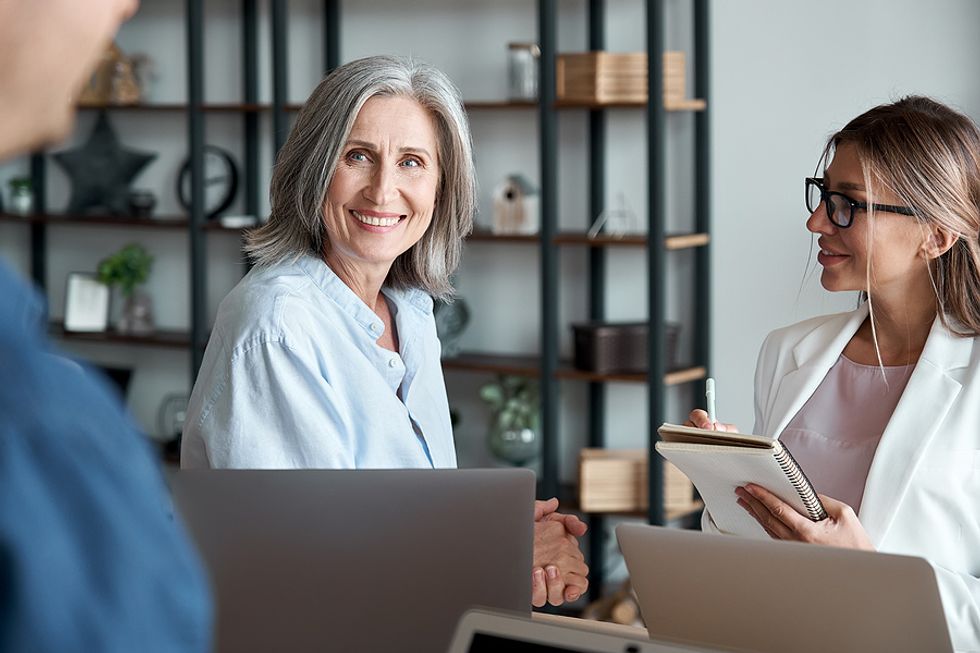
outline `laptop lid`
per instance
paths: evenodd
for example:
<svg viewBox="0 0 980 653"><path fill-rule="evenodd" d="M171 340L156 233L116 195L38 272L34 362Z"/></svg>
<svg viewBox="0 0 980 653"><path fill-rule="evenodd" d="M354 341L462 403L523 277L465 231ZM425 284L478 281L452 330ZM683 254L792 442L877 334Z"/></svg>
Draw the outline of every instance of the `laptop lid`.
<svg viewBox="0 0 980 653"><path fill-rule="evenodd" d="M580 619L548 620L531 619L524 615L503 613L477 609L466 612L458 626L448 653L707 653L718 650L670 643L652 641L641 635L613 633L614 625L589 622Z"/></svg>
<svg viewBox="0 0 980 653"><path fill-rule="evenodd" d="M651 637L764 653L805 653L887 651L894 653L952 650L934 572L925 559L797 543L736 537L623 523L615 530Z"/></svg>
<svg viewBox="0 0 980 653"><path fill-rule="evenodd" d="M443 651L447 647L457 620L470 606L479 605L528 613L530 609L530 580L535 479L530 470L180 470L171 478L174 500L208 568L216 603L216 651Z"/></svg>

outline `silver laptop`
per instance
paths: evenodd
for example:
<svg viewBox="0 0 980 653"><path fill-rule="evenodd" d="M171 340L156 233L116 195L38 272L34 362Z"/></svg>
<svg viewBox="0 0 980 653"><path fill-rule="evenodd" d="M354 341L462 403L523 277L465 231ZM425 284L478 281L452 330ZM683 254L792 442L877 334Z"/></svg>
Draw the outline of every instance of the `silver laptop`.
<svg viewBox="0 0 980 653"><path fill-rule="evenodd" d="M652 641L642 635L633 633L625 634L626 627L574 619L544 621L517 614L507 614L483 610L473 610L463 615L448 653L711 653L719 650L685 645Z"/></svg>
<svg viewBox="0 0 980 653"><path fill-rule="evenodd" d="M646 624L652 637L761 653L806 653L887 651L894 653L948 652L952 649L934 572L925 559L820 546L624 524L615 529Z"/></svg>
<svg viewBox="0 0 980 653"><path fill-rule="evenodd" d="M216 652L285 651L445 651L462 613L476 605L529 613L535 479L531 470L183 470L170 477L174 500L207 566L216 602Z"/></svg>

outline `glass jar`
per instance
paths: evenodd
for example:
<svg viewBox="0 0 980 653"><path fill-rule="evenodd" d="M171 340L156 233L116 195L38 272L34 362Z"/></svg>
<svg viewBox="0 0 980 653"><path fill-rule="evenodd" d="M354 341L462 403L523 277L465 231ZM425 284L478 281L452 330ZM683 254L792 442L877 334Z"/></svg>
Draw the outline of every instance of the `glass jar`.
<svg viewBox="0 0 980 653"><path fill-rule="evenodd" d="M30 216L34 211L34 200L33 191L29 185L13 183L10 185L9 208L10 213L22 216Z"/></svg>
<svg viewBox="0 0 980 653"><path fill-rule="evenodd" d="M537 98L538 92L538 79L540 50L537 44L531 43L508 43L509 57L509 94L511 99L520 100L533 100Z"/></svg>

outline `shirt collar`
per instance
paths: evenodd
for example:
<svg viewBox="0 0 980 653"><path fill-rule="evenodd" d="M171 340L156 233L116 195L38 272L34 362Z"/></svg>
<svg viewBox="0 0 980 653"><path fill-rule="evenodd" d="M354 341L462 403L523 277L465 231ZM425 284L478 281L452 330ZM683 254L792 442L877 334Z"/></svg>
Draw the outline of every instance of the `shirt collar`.
<svg viewBox="0 0 980 653"><path fill-rule="evenodd" d="M373 310L365 304L361 298L354 293L321 258L310 255L304 255L296 263L320 290L343 310L352 316L364 330L373 335L379 334L383 328L382 322ZM383 287L381 291L399 307L410 306L424 315L432 314L433 300L427 293L417 288L399 289Z"/></svg>

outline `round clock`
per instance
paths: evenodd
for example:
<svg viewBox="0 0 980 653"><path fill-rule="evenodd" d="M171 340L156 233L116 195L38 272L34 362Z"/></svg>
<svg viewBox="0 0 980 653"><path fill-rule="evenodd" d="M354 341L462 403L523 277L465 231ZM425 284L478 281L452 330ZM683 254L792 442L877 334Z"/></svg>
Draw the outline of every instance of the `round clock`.
<svg viewBox="0 0 980 653"><path fill-rule="evenodd" d="M204 213L206 218L213 219L228 208L234 200L238 185L238 169L231 155L226 150L210 145L204 145ZM178 202L189 213L191 200L190 160L188 158L183 164L178 175L177 188Z"/></svg>

